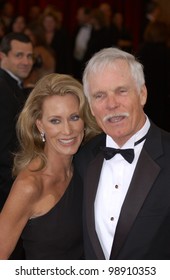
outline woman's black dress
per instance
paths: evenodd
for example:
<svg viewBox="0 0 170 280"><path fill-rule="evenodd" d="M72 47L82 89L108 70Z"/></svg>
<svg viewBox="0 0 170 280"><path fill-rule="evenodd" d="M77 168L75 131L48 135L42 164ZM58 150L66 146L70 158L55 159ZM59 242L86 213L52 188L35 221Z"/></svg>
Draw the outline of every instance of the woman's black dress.
<svg viewBox="0 0 170 280"><path fill-rule="evenodd" d="M76 172L75 172L73 177L67 189L62 197L58 203L47 213L39 217L34 218L29 220L23 231L22 236L26 259L29 260L74 260L83 259L83 250L82 217L82 183L80 178Z"/></svg>

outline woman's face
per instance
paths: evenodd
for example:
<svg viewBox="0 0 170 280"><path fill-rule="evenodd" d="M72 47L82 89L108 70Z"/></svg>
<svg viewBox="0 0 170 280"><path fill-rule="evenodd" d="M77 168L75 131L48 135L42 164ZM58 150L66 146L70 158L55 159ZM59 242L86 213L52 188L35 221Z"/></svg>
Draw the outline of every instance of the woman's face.
<svg viewBox="0 0 170 280"><path fill-rule="evenodd" d="M54 31L56 28L56 22L54 18L55 17L53 17L49 15L45 17L43 21L43 24L45 31L49 32L50 31Z"/></svg>
<svg viewBox="0 0 170 280"><path fill-rule="evenodd" d="M84 135L84 121L80 118L79 109L79 103L78 98L72 94L68 94L64 96L59 96L55 95L46 98L43 104L42 111L42 116L41 120L37 120L37 126L40 132L44 132L46 141L45 144L45 148L47 152L50 151L62 155L74 155L77 151L83 139Z"/></svg>
<svg viewBox="0 0 170 280"><path fill-rule="evenodd" d="M18 16L15 20L12 27L12 31L15 32L23 32L26 26L25 19L23 16Z"/></svg>

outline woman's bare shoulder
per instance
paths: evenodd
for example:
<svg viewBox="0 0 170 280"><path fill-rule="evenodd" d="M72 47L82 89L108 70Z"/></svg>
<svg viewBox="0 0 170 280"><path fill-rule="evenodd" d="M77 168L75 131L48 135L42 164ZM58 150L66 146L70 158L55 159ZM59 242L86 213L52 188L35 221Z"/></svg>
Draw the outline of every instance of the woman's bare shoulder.
<svg viewBox="0 0 170 280"><path fill-rule="evenodd" d="M16 193L17 193L21 194L19 195L24 197L24 201L25 199L30 200L37 200L39 197L41 193L41 180L39 175L38 177L36 172L22 171L20 173L15 180L11 190L11 192Z"/></svg>
<svg viewBox="0 0 170 280"><path fill-rule="evenodd" d="M41 195L41 186L40 177L35 175L37 174L36 173L25 171L21 171L17 177L16 178L12 186L11 190L4 206L3 211L6 215L11 217L14 221L16 220L21 221L26 221L34 214L35 210L35 206L39 200Z"/></svg>

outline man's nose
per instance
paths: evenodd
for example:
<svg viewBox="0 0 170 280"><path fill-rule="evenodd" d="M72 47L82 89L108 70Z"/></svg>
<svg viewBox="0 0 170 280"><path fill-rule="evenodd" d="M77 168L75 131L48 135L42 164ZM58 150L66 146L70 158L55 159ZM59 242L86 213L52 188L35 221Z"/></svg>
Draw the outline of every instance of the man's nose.
<svg viewBox="0 0 170 280"><path fill-rule="evenodd" d="M116 96L114 95L116 94L111 94L107 96L106 105L108 109L113 109L117 107L118 105L118 101Z"/></svg>

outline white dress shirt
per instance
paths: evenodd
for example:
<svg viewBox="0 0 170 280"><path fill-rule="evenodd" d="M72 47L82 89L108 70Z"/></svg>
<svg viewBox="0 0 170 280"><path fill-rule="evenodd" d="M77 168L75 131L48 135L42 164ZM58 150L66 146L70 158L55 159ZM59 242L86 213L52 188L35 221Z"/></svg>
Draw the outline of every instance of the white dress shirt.
<svg viewBox="0 0 170 280"><path fill-rule="evenodd" d="M131 164L126 161L120 154L116 154L112 159L108 160L104 160L102 168L94 205L95 217L95 226L98 237L106 259L109 259L113 242L114 237L121 209L123 203L131 181L135 168L145 140L134 147L134 143L139 140L147 134L150 124L148 117L145 123L141 130L131 137L124 145L121 149L134 148L135 157ZM120 148L112 139L110 136L106 136L106 147Z"/></svg>

